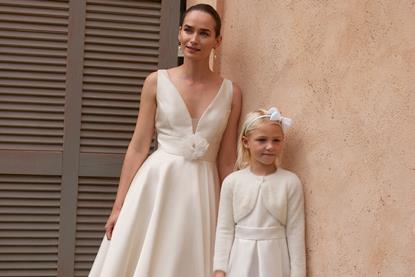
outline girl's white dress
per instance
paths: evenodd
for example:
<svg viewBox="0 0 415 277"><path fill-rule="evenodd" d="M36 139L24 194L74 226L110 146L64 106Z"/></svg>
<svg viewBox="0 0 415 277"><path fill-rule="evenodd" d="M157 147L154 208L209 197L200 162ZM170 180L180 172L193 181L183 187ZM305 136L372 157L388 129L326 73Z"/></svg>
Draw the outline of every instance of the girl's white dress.
<svg viewBox="0 0 415 277"><path fill-rule="evenodd" d="M217 229L214 265L214 270L221 270L226 272L226 277L306 277L305 263L304 212L302 188L299 180L295 174L280 168L272 174L265 176L258 176L254 174L248 168L233 173L225 179L222 187Z"/></svg>
<svg viewBox="0 0 415 277"><path fill-rule="evenodd" d="M217 94L199 120L194 132L192 126L192 119L180 94L170 80L166 70L159 70L157 85L157 109L155 121L158 138L158 149L148 157L136 174L131 184L113 232L111 242L104 237L89 276L96 277L210 277L212 273L212 264L216 218L217 197L219 182L216 164L216 159L223 132L226 127L231 108L232 96L232 83L228 80L224 80Z"/></svg>

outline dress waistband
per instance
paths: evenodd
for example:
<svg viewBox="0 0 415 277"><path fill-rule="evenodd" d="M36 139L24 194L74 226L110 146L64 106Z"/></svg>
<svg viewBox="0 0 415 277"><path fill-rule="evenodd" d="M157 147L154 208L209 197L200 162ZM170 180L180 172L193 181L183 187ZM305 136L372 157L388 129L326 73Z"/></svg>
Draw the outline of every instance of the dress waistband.
<svg viewBox="0 0 415 277"><path fill-rule="evenodd" d="M263 240L282 239L286 237L285 230L285 229L286 228L277 226L273 227L262 227L258 228L254 227L246 227L237 225L235 228L235 238L251 240Z"/></svg>
<svg viewBox="0 0 415 277"><path fill-rule="evenodd" d="M209 143L205 139L198 135L192 135L182 138L170 136L162 134L158 134L158 148L170 154L181 156L188 160L200 160L212 162L216 162L216 153L209 147Z"/></svg>

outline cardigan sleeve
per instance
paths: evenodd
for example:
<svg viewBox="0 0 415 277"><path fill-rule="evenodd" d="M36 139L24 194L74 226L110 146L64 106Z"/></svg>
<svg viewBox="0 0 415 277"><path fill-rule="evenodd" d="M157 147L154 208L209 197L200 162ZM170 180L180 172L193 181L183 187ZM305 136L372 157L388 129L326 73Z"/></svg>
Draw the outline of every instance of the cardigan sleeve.
<svg viewBox="0 0 415 277"><path fill-rule="evenodd" d="M289 189L288 198L287 221L286 230L287 240L290 262L291 273L290 277L306 277L306 268L305 245L305 231L304 208L304 202L302 186L300 181L296 175L294 181L290 184L291 186Z"/></svg>
<svg viewBox="0 0 415 277"><path fill-rule="evenodd" d="M220 197L218 217L215 245L215 249L213 265L213 270L226 272L228 267L229 258L234 239L234 235L235 225L233 213L233 185L228 176L224 181L222 187Z"/></svg>

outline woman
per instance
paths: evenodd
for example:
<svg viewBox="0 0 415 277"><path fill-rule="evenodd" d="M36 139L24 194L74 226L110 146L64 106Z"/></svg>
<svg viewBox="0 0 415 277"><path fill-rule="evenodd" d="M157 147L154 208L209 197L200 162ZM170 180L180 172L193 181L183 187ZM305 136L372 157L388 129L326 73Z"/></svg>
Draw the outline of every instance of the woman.
<svg viewBox="0 0 415 277"><path fill-rule="evenodd" d="M237 129L241 107L241 90L229 80L223 79L209 69L209 58L211 51L221 44L220 25L220 17L210 5L200 4L191 7L186 11L180 24L178 37L184 56L184 65L167 70L160 70L149 75L146 79L142 90L140 110L135 130L126 154L121 174L119 186L112 212L106 224L106 236L103 241L89 276L182 277L211 276L214 237L216 221L216 199L220 181L233 170L236 154ZM154 129L158 135L158 150L147 158Z"/></svg>

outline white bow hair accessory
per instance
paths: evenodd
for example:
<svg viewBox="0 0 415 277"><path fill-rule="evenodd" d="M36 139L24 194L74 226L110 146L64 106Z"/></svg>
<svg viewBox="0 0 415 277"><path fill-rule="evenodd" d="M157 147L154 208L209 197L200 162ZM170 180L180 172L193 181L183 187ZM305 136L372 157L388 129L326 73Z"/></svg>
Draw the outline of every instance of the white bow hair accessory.
<svg viewBox="0 0 415 277"><path fill-rule="evenodd" d="M265 117L270 117L268 118L272 121L276 121L281 122L284 131L288 129L292 124L292 119L287 117L282 116L278 109L275 107L271 107L267 112L266 116L262 116Z"/></svg>

